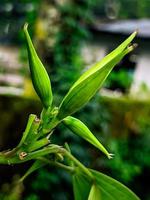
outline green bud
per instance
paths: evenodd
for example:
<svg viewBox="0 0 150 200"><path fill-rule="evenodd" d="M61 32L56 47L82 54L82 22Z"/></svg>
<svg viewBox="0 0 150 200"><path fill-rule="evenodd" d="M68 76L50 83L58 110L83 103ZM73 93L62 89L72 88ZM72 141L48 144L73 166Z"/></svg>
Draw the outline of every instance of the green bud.
<svg viewBox="0 0 150 200"><path fill-rule="evenodd" d="M90 143L104 153L109 159L112 158L112 154L108 153L108 152L105 148L92 133L85 124L80 121L80 120L70 116L67 117L63 119L63 123L74 133L78 135Z"/></svg>
<svg viewBox="0 0 150 200"><path fill-rule="evenodd" d="M62 119L67 116L72 114L78 110L89 101L100 88L107 77L115 65L128 53L134 49L134 46L127 47L134 38L136 36L136 32L134 32L131 36L126 39L121 45L105 57L99 62L97 63L84 73L73 85L70 89L66 96L64 98L59 107L59 112L57 117L61 120Z"/></svg>
<svg viewBox="0 0 150 200"><path fill-rule="evenodd" d="M37 94L41 100L42 103L45 108L47 108L51 106L52 102L52 93L50 80L45 68L44 67L37 54L35 50L30 37L27 29L28 25L29 24L25 24L24 26L24 30L25 36L26 38L28 55L29 63L30 70L32 82L35 90Z"/></svg>

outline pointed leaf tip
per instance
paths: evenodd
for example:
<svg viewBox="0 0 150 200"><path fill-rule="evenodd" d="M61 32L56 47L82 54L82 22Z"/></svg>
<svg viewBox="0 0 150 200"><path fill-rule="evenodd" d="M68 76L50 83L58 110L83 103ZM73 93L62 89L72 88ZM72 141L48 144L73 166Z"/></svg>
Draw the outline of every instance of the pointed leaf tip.
<svg viewBox="0 0 150 200"><path fill-rule="evenodd" d="M24 25L23 29L24 29L25 32L28 28L28 24L27 21Z"/></svg>
<svg viewBox="0 0 150 200"><path fill-rule="evenodd" d="M108 155L108 159L113 159L115 155L110 153Z"/></svg>

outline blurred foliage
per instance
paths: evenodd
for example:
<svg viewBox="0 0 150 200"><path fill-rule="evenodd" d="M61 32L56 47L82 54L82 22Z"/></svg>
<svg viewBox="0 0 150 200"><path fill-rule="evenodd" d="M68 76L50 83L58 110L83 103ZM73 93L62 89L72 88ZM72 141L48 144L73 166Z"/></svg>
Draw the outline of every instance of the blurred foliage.
<svg viewBox="0 0 150 200"><path fill-rule="evenodd" d="M38 101L34 99L27 99L20 97L21 98L18 97L0 96L0 110L1 112L0 119L2 126L0 126L0 147L1 151L5 149L14 148L17 143L19 142L20 136L19 136L23 131L27 122L25 122L28 118L29 113L35 113L38 115L42 107L39 101ZM10 138L10 132L11 134L11 141Z"/></svg>
<svg viewBox="0 0 150 200"><path fill-rule="evenodd" d="M127 70L122 69L117 72L113 71L110 75L105 84L105 87L110 89L113 90L120 90L124 92L128 92L128 90L130 87L133 80L133 75L132 73L127 71Z"/></svg>
<svg viewBox="0 0 150 200"><path fill-rule="evenodd" d="M109 117L109 121L107 123L108 128L105 132L105 134L110 134L108 143L111 152L115 153L115 158L111 160L104 160L99 163L97 160L95 163L95 167L100 165L104 167L106 171L113 177L127 185L139 195L143 199L149 200L150 197L148 184L148 180L143 183L145 176L150 176L150 170L149 172L150 164L150 156L149 158L150 150L149 144L150 142L150 137L149 133L150 129L150 103L147 99L146 101L137 99L132 99L129 97L115 98L105 97L101 97L100 103L104 110L108 113Z"/></svg>
<svg viewBox="0 0 150 200"><path fill-rule="evenodd" d="M33 31L35 20L37 16L38 8L40 0L31 0L33 1L27 0L20 0L22 1L14 0L15 1L9 0L1 0L0 5L0 16L1 14L0 26L1 30L2 30L0 34L0 42L3 43L19 44L22 45L22 43L24 40L24 39L21 28L25 21L29 21L32 26L32 34L33 32Z"/></svg>
<svg viewBox="0 0 150 200"><path fill-rule="evenodd" d="M150 5L150 1L144 0L141 1L137 0L120 0L120 9L119 14L120 18L126 18L124 19L133 18L137 19L140 18L146 18L150 17L150 13L149 11Z"/></svg>
<svg viewBox="0 0 150 200"><path fill-rule="evenodd" d="M150 17L150 13L149 11L150 5L150 1L148 0L141 0L143 1L137 0L98 0L97 6L95 9L95 14L100 17L104 19L133 19L148 18Z"/></svg>
<svg viewBox="0 0 150 200"><path fill-rule="evenodd" d="M23 183L18 183L19 176L15 175L13 178L11 185L10 183L4 183L2 186L2 188L0 192L0 199L3 200L21 200L22 198L22 192L24 188L22 184Z"/></svg>

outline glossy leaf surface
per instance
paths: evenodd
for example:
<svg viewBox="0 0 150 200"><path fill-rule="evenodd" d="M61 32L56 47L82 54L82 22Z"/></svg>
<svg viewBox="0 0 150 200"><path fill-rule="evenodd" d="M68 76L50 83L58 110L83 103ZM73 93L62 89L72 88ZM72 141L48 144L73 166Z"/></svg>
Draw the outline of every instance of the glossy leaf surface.
<svg viewBox="0 0 150 200"><path fill-rule="evenodd" d="M91 188L90 193L88 199L89 200L101 200L101 195L100 190L97 184L93 184Z"/></svg>
<svg viewBox="0 0 150 200"><path fill-rule="evenodd" d="M28 54L29 64L31 75L32 82L35 90L37 94L41 100L42 103L45 108L47 108L51 106L52 102L52 97L53 99L52 93L50 80L45 68L44 67L36 52L31 40L30 36L27 29L28 24L25 24L24 29L25 36L26 38Z"/></svg>
<svg viewBox="0 0 150 200"><path fill-rule="evenodd" d="M95 170L90 170L94 176L95 177L95 181L94 183L96 186L96 188L92 188L93 184L93 183L90 182L87 177L82 174L83 173L78 172L74 175L73 176L73 182L74 194L75 200L85 200L90 199L93 192L96 191L97 195L95 193L95 197L91 200L97 200L99 199L94 199L94 198L98 198L98 194L100 198L99 200L135 200L140 200L132 191L122 184L114 179Z"/></svg>
<svg viewBox="0 0 150 200"><path fill-rule="evenodd" d="M96 180L96 182L99 187L101 194L101 199L104 200L136 200L140 200L131 190L124 185L119 182L116 180L104 174L94 170L91 170L91 171L94 176Z"/></svg>
<svg viewBox="0 0 150 200"><path fill-rule="evenodd" d="M73 188L74 196L74 200L87 200L88 198L91 186L91 184L86 177L87 176L82 175L84 174L77 173L75 174L74 174L72 178L73 182Z"/></svg>
<svg viewBox="0 0 150 200"><path fill-rule="evenodd" d="M64 98L59 108L58 119L62 119L67 116L72 114L78 110L92 98L97 91L101 86L115 65L128 53L133 50L133 46L129 47L128 46L135 36L137 32L134 32L131 36L126 39L121 45L112 52L105 57L99 62L97 63L83 74L74 84L70 89L66 96Z"/></svg>
<svg viewBox="0 0 150 200"><path fill-rule="evenodd" d="M66 117L63 121L64 124L74 133L78 135L93 145L101 151L109 158L111 158L111 156L105 148L99 141L92 133L85 124L78 119L77 119L73 117L70 116Z"/></svg>

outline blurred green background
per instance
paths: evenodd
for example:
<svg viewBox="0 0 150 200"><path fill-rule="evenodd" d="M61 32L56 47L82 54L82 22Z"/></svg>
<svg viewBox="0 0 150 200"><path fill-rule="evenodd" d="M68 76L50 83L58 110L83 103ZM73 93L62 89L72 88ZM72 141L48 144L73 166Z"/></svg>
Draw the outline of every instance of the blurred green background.
<svg viewBox="0 0 150 200"><path fill-rule="evenodd" d="M142 200L150 200L149 184L150 170L150 100L149 82L143 82L136 84L141 61L142 60L149 57L150 29L149 21L150 13L150 1L146 0L53 0L19 0L1 0L0 7L0 105L0 151L15 147L18 143L27 121L29 113L34 113L39 115L42 107L32 87L29 74L24 36L22 31L23 23L29 22L29 30L37 50L50 75L55 99L55 104L58 105L72 84L80 75L87 68L99 60L121 42L125 38L129 35L130 30L135 29L135 25L146 28L146 33L139 30L139 35L136 40L140 47L133 54L128 56L120 63L115 68L106 81L102 90L80 111L75 115L84 122L108 149L111 152L115 154L114 159L109 160L95 149L61 125L57 129L52 140L61 145L68 141L73 154L87 166L102 171L125 184L135 192ZM34 173L24 181L23 185L16 183L17 178L25 173L31 163L15 166L0 166L0 199L9 200L38 200L42 199L46 200L50 199L55 200L73 200L71 180L69 176L63 171L49 167L45 167ZM123 23L123 30L118 28L115 32L102 27L119 23ZM146 67L142 69L146 75L150 71ZM144 60L145 66L149 65L149 60ZM147 80L142 73L143 80Z"/></svg>

